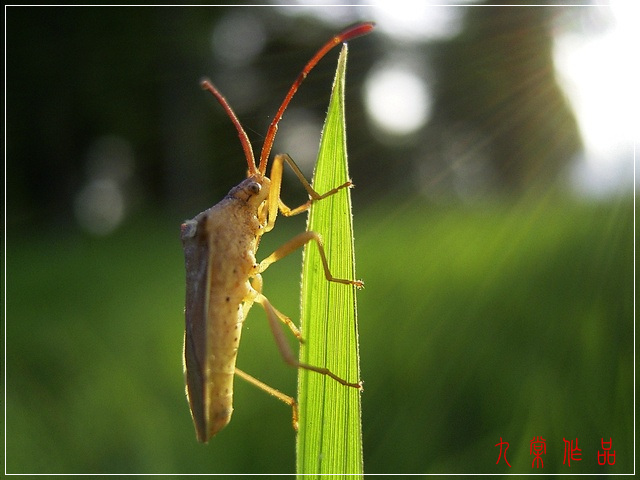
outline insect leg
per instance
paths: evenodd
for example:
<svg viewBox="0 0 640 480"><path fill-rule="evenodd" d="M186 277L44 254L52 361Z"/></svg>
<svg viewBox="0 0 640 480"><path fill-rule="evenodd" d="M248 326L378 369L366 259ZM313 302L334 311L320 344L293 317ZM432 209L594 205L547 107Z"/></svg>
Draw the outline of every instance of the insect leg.
<svg viewBox="0 0 640 480"><path fill-rule="evenodd" d="M265 310L277 346L285 362L293 367L300 368L326 375L343 385L355 388L361 389L363 385L359 382L355 383L349 382L334 374L328 369L323 367L319 367L299 362L293 353L284 335L282 330L279 326L275 309L264 295L260 294L256 298L256 302L262 305Z"/></svg>
<svg viewBox="0 0 640 480"><path fill-rule="evenodd" d="M276 389L271 387L236 367L235 374L244 380L268 393L292 407L292 422L294 430L298 431L298 407L295 399L283 393Z"/></svg>
<svg viewBox="0 0 640 480"><path fill-rule="evenodd" d="M364 284L361 280L350 280L337 278L332 275L329 268L321 238L318 233L311 231L307 231L297 235L276 250L270 255L260 262L259 267L259 273L261 273L269 267L273 263L291 253L310 241L315 241L318 247L325 275L328 281L350 285L354 285L359 288L363 288Z"/></svg>
<svg viewBox="0 0 640 480"><path fill-rule="evenodd" d="M284 216L292 216L308 210L313 202L317 201L337 193L339 190L353 186L352 182L348 181L343 184L328 191L323 194L320 194L314 190L292 158L286 154L279 154L275 156L270 172L271 188L268 200L268 222L265 231L270 231L273 227L279 209ZM308 201L297 207L292 209L285 205L280 198L280 194L283 168L283 162L287 163L300 181L310 197Z"/></svg>
<svg viewBox="0 0 640 480"><path fill-rule="evenodd" d="M304 343L301 333L297 327L289 317L274 308L274 310L279 319L288 327L297 339L302 343ZM261 275L257 274L252 278L251 285L255 292L251 300L251 304L254 302L257 295L262 293L262 287L263 283ZM246 319L246 313L245 316Z"/></svg>

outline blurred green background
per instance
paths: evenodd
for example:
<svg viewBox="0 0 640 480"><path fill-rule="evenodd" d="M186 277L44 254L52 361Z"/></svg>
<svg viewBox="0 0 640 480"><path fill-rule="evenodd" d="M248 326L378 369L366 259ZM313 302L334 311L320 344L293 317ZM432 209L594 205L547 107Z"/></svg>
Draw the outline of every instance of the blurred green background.
<svg viewBox="0 0 640 480"><path fill-rule="evenodd" d="M579 168L589 163L591 138L558 77L555 53L562 34L587 42L614 30L617 18L607 8L428 7L422 14L434 22L415 30L409 25L393 32L387 21L419 16L375 7L6 8L6 362L6 472L20 473L293 473L295 439L288 408L242 381L236 382L233 421L205 447L197 443L184 394L181 358L183 328L184 270L178 225L215 202L244 177L245 166L234 129L217 104L197 86L201 76L210 76L229 99L257 149L269 121L301 67L327 38L358 19L379 21L375 33L351 42L347 74L347 132L352 174L357 272L367 285L358 295L361 350L364 460L366 473L630 473L634 464L634 215L631 143L599 161L609 171L626 167L618 177L594 176L585 182ZM336 50L312 72L286 112L274 150L290 152L309 176L335 67ZM296 373L281 361L262 311L254 309L246 321L238 366L287 393L295 393ZM403 108L398 93L412 91L402 77L376 90L371 79L399 58L424 82L412 100L423 107L423 122L386 124L373 112L371 93L392 101L385 118L420 114ZM265 275L265 292L275 306L295 319L299 308L300 254L274 264ZM304 228L304 218L279 219L277 228L262 240L259 259ZM548 441L543 470L532 470L528 444L535 435ZM578 438L583 460L563 466L564 439ZM597 466L601 438L613 440L615 466ZM294 178L286 178L283 196L293 205L305 198ZM500 437L509 443L510 468L498 460ZM437 20L445 15L446 33L435 35ZM611 117L609 123L623 126L624 118Z"/></svg>

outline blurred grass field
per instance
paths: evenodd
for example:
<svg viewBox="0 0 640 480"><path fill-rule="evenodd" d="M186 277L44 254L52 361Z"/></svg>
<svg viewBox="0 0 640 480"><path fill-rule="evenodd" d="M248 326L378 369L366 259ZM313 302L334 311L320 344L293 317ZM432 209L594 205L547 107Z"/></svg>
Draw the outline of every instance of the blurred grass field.
<svg viewBox="0 0 640 480"><path fill-rule="evenodd" d="M363 398L364 459L366 473L627 473L633 470L634 317L633 208L632 201L582 204L551 196L512 204L484 202L470 207L444 207L415 202L378 202L355 216L356 272L367 284L358 296ZM74 232L8 231L6 266L6 468L8 473L283 473L294 472L294 436L287 407L238 379L231 423L206 446L197 444L184 392L181 359L183 327L184 275L178 229L181 218L149 218L132 222L110 237L94 238ZM255 307L246 322L237 366L287 393L295 393L296 375L279 357L262 311ZM298 320L300 255L280 261L265 273L265 292L276 307ZM265 238L258 254L260 259L305 226L299 219L280 219L277 228ZM532 470L528 442L536 435L548 440L543 471ZM596 457L601 438L612 438L616 465L599 468ZM579 439L583 461L563 466L563 439ZM496 463L500 436L511 444L507 454L512 469Z"/></svg>

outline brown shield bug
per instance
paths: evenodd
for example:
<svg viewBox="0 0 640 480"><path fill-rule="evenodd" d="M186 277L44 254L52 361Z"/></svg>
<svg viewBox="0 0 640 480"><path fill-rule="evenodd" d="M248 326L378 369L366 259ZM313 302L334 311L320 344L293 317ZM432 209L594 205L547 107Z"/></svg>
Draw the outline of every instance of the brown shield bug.
<svg viewBox="0 0 640 480"><path fill-rule="evenodd" d="M186 283L184 362L187 395L198 440L205 443L229 422L232 412L233 379L234 373L292 406L294 428L297 423L297 405L295 400L236 368L236 360L243 322L252 305L257 302L264 308L278 348L287 364L329 376L347 387L361 388L361 383L344 380L325 368L300 363L291 351L278 321L284 322L301 342L300 332L289 318L274 308L263 294L261 273L271 264L311 241L318 245L327 281L363 287L362 281L335 278L331 275L320 236L312 231L306 231L294 237L259 263L255 256L262 235L273 229L278 210L286 217L307 211L311 204L350 186L348 182L322 194L315 192L289 155L275 155L269 177L266 176L267 164L280 119L302 81L326 53L343 42L369 32L373 27L373 23L361 23L346 30L330 39L308 62L290 88L268 129L257 167L248 136L226 100L209 81L202 81L202 87L213 95L225 110L237 130L248 165L248 177L235 187L218 203L182 224L181 235L185 255ZM308 193L310 200L295 208L288 208L280 198L283 163L290 166Z"/></svg>

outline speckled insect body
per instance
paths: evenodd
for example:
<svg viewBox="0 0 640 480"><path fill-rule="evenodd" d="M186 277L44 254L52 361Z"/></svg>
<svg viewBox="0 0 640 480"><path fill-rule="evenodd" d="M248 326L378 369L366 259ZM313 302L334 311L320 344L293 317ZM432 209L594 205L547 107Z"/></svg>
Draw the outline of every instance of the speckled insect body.
<svg viewBox="0 0 640 480"><path fill-rule="evenodd" d="M254 194L252 190L259 184L247 179L235 188L219 203L182 225L182 235L187 275L187 286L185 314L188 319L185 332L185 360L188 394L199 437L203 437L201 432L212 435L226 425L230 421L232 410L233 380L237 354L245 312L253 302L256 294L248 279L256 274L255 251L257 247L258 232L264 227L257 218L258 205L264 200L264 195Z"/></svg>
<svg viewBox="0 0 640 480"><path fill-rule="evenodd" d="M320 236L309 230L296 236L258 263L255 255L261 236L272 229L278 212L288 217L306 211L313 203L352 185L349 181L321 195L313 190L291 158L284 154L274 156L269 179L266 175L267 163L279 121L289 102L308 73L329 50L344 41L369 32L374 26L365 22L346 30L326 43L307 64L291 87L270 126L262 148L259 167L255 162L251 145L244 130L225 99L209 81L203 81L202 86L212 94L224 108L238 132L248 165L248 177L235 187L217 204L181 225L181 236L185 256L186 284L184 358L186 391L198 440L205 443L230 422L232 410L233 380L235 374L292 406L294 428L297 423L297 405L294 399L266 385L235 366L243 322L252 305L257 302L263 307L280 353L288 364L326 375L348 387L361 388L361 382L348 382L325 368L300 363L289 347L279 322L284 323L301 342L301 335L291 320L274 308L263 294L261 273L271 264L312 240L318 246L326 277L329 281L362 287L362 281L335 278L331 275ZM309 200L295 209L288 208L280 199L280 189L284 162L290 166L309 194Z"/></svg>

